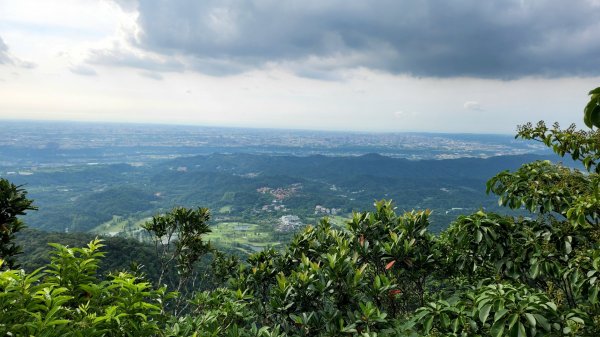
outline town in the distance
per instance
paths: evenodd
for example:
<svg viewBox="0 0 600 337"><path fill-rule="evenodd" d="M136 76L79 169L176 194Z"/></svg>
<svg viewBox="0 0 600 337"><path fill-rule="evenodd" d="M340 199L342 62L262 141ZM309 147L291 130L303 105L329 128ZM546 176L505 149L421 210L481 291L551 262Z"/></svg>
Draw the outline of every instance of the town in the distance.
<svg viewBox="0 0 600 337"><path fill-rule="evenodd" d="M28 214L25 220L30 227L56 232L89 232L101 235L132 237L144 241L144 231L139 227L153 216L177 206L210 208L213 216L208 239L215 245L234 249L242 255L284 243L299 229L327 217L335 224L342 225L355 210L369 209L375 200L392 198L399 210L432 209L433 231L441 231L459 214L498 207L496 199L485 194L485 182L500 170L517 168L523 163L549 156L549 152L539 144L515 139L510 135L410 133L381 133L229 128L192 126L60 122L4 121L0 124L0 176L25 186L39 210Z"/></svg>

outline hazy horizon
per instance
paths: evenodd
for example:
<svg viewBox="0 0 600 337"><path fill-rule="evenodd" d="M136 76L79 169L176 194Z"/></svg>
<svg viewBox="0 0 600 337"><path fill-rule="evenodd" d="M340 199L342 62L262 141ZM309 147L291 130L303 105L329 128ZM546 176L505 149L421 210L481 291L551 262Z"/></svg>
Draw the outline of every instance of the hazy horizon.
<svg viewBox="0 0 600 337"><path fill-rule="evenodd" d="M1 118L0 116L0 121L12 123L20 123L69 124L92 125L96 124L101 125L130 126L155 126L191 128L197 127L204 128L233 129L264 130L266 131L271 130L281 131L304 132L343 133L356 134L408 134L457 135L503 136L514 137L516 133L516 125L514 133L480 132L439 131L431 130L366 130L340 129L330 129L282 127L267 127L239 125L211 124L189 123L185 124L179 123L168 123L159 121L155 122L149 121L112 121L90 120L43 119L23 119Z"/></svg>
<svg viewBox="0 0 600 337"><path fill-rule="evenodd" d="M340 131L511 134L520 123L543 121L582 125L580 116L589 90L600 84L599 2L595 0L500 1L445 3L430 1L362 1L296 2L262 1L235 2L182 0L173 2L125 0L96 0L16 1L0 0L0 120L15 119L224 126L230 127L327 130Z"/></svg>

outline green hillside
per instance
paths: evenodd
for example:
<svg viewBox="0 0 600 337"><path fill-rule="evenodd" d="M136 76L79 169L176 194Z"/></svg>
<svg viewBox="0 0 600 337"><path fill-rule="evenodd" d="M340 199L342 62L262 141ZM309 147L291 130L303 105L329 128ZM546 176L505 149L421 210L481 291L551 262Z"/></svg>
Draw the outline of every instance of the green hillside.
<svg viewBox="0 0 600 337"><path fill-rule="evenodd" d="M247 154L215 154L181 158L138 167L127 165L102 165L56 168L37 171L30 176L14 176L14 182L25 185L41 210L27 216L26 220L32 227L52 231L85 232L90 231L115 235L131 236L122 224L117 234L109 223L116 217L126 220L128 231L135 231L132 225L175 206L205 205L216 211L215 222L262 222L275 226L282 216L291 215L299 216L303 224L316 223L321 216L330 215L317 210L320 206L348 217L352 211L368 208L376 200L382 197L394 200L399 209L427 208L432 210L432 230L436 232L446 228L456 215L467 213L482 207L491 210L497 209L496 200L485 194L484 184L497 170L514 169L523 163L542 157L530 156L509 156L484 159L476 158L412 161L373 154L353 157L252 155ZM278 188L283 194L277 199ZM261 193L267 187L271 192Z"/></svg>
<svg viewBox="0 0 600 337"><path fill-rule="evenodd" d="M528 216L504 215L481 209L458 217L440 233L431 232L431 210L399 211L391 201L379 200L371 210L356 212L340 227L338 214L334 225L326 216L313 226L305 226L298 216L283 216L275 229L258 222L224 221L212 224L210 209L176 207L143 223L148 244L121 238L92 239L85 247L79 247L89 234L55 234L25 230L21 216L36 210L23 187L0 178L0 333L9 336L248 336L267 337L334 336L596 336L600 334L600 226L598 140L600 87L591 92L591 103L585 108L586 123L593 130L577 132L572 128L547 127L544 123L521 125L518 137L542 141L562 157L567 154L584 166L585 171L539 160L497 174L485 183L486 191L497 196L499 205L522 212ZM262 186L255 191L281 202L302 192L302 183L296 182L286 188ZM127 206L142 211L155 195L129 189L143 199ZM283 240L272 235L282 229L294 234L289 243L278 245ZM120 209L106 197L119 194L110 190L98 194L105 197L105 207ZM203 171L177 169L193 182ZM219 193L221 201L235 203L237 193ZM376 156L366 156L366 168L374 161L390 161ZM368 183L377 183L386 173L374 173ZM123 217L112 217L113 226L122 225ZM51 250L39 243L47 240L63 242L50 244ZM229 213L233 208L222 206L217 213ZM230 247L229 255L215 247ZM16 268L21 261L28 271ZM134 261L128 272L123 266ZM237 258L247 253L245 262Z"/></svg>

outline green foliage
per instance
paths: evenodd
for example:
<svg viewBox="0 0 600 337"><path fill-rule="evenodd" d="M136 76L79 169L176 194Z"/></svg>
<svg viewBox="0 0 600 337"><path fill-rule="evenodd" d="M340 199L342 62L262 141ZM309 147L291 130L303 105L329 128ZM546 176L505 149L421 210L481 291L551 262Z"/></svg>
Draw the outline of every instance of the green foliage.
<svg viewBox="0 0 600 337"><path fill-rule="evenodd" d="M597 173L585 173L543 161L523 165L513 172L503 171L488 181L487 190L499 196L500 205L529 212L529 217L505 216L482 210L459 217L438 237L429 232L430 210L397 213L392 201L377 201L373 211L355 213L345 228L333 227L327 218L297 233L283 250L267 249L251 255L244 264L219 252L213 252L211 282L220 286L208 291L192 291L198 263L211 249L202 237L208 232L209 211L202 208L195 210L180 208L154 218L144 226L153 236L162 268L158 286L164 277L175 277L182 296L167 292L165 287L155 288L141 277L122 272L98 277L101 242L94 240L84 248L70 248L55 243L49 265L30 274L16 270L0 272L0 333L14 335L57 336L244 336L276 337L325 336L600 336L600 230L598 219L600 212L600 179ZM535 129L530 124L520 128L519 137L542 141L560 155L569 154L591 171L599 171L597 161L600 155L597 131L549 130L541 122ZM591 92L593 105L586 107L586 117L592 126L599 127L595 112L600 88Z"/></svg>
<svg viewBox="0 0 600 337"><path fill-rule="evenodd" d="M248 266L242 270L237 279L230 280L231 289L244 289L252 298L251 304L257 314L256 321L266 325L274 325L290 336L321 336L395 334L396 320L410 313L426 299L426 284L435 272L434 236L427 232L429 211L413 212L397 215L391 202L381 201L376 203L374 212L355 213L353 219L345 230L335 229L325 218L315 227L310 226L295 236L287 248L282 252L268 250L255 254L248 259Z"/></svg>
<svg viewBox="0 0 600 337"><path fill-rule="evenodd" d="M103 237L103 250L104 256L99 263L97 272L102 275L116 271L136 271L136 275L142 274L150 281L156 283L159 276L159 263L154 255L154 247L148 243L117 237ZM17 257L17 261L25 271L32 271L45 266L49 264L53 249L47 242L59 243L64 246L77 247L84 246L95 238L95 235L87 233L61 233L43 232L31 228L27 228L17 234L15 240L16 244L27 248Z"/></svg>
<svg viewBox="0 0 600 337"><path fill-rule="evenodd" d="M584 123L590 128L594 127L600 128L600 87L595 89L594 89L589 92L590 100L586 106L584 110Z"/></svg>
<svg viewBox="0 0 600 337"><path fill-rule="evenodd" d="M559 123L554 123L551 129L544 122L540 120L535 127L531 123L527 123L519 127L517 137L530 140L534 140L542 143L551 149L561 157L568 155L574 160L580 162L587 170L591 171L600 172L600 168L598 165L600 157L600 133L598 129L594 130L577 130L574 124L565 129L561 129Z"/></svg>
<svg viewBox="0 0 600 337"><path fill-rule="evenodd" d="M280 210L261 211L264 205L274 205L272 195L257 193L260 187L285 188L300 182L303 188L281 202L305 223L317 223L320 216L314 214L316 205L337 209L339 215L347 216L354 210L370 209L373 200L384 197L393 199L404 211L418 206L434 210L430 217L432 232L438 233L461 212L469 212L481 205L489 209L499 209L493 197L485 195L481 185L500 169L513 169L540 156L531 155L494 157L486 159L470 158L414 161L377 155L354 157L254 155L233 154L229 155L215 154L147 162L142 168L128 165L85 165L40 169L30 176L12 175L15 184L26 183L40 210L27 215L24 219L30 226L48 231L91 231L113 235L120 229L119 235L134 236L137 222L144 222L158 212L163 213L178 205L190 208L199 205L212 208L218 222L248 222L261 224L261 231L269 234L274 242L287 243L292 234L273 231L273 222L286 213ZM110 224L117 215L126 228L105 228L102 224ZM257 176L249 177L244 175L251 172L262 172ZM504 144L509 138L499 137L498 141ZM187 172L177 171L177 167L187 167Z"/></svg>
<svg viewBox="0 0 600 337"><path fill-rule="evenodd" d="M596 174L585 175L581 172L572 170L560 165L553 164L549 161L538 161L524 165L513 173L506 171L500 173L488 181L486 190L500 196L499 201L500 205L516 209L523 207L530 211L543 213L556 212L565 216L573 202L582 194L589 194L593 192L593 187L590 180L598 178Z"/></svg>
<svg viewBox="0 0 600 337"><path fill-rule="evenodd" d="M476 334L499 336L506 334L517 336L554 335L597 335L600 318L598 303L597 267L600 262L597 258L600 241L598 189L600 180L597 173L585 173L545 161L537 161L523 166L514 172L503 171L487 182L487 191L498 195L500 205L516 209L525 209L537 215L536 219L507 217L481 211L471 215L459 217L440 238L442 250L447 254L447 271L454 271L452 284L442 293L453 301L439 300L418 310L417 321L424 330L467 335ZM573 160L580 161L587 170L600 172L598 164L600 140L598 130L576 131L574 125L562 131L557 124L550 130L541 121L535 128L530 124L520 127L518 137L540 141L562 156L569 153ZM586 109L586 114L596 107L598 88L590 93L592 98ZM464 281L478 286L464 286ZM587 126L599 126L593 123Z"/></svg>
<svg viewBox="0 0 600 337"><path fill-rule="evenodd" d="M163 302L175 294L166 292L165 288L154 290L150 284L128 273L111 274L103 281L98 279L96 273L97 266L102 254L99 250L102 246L99 240L93 240L86 248L71 248L56 244L51 263L46 267L28 274L21 270L8 270L0 273L0 334L18 336L145 336L160 334L165 323Z"/></svg>
<svg viewBox="0 0 600 337"><path fill-rule="evenodd" d="M165 214L155 216L148 222L142 226L152 237L156 250L156 257L160 262L161 267L157 285L162 286L165 275L169 284L175 285L176 292L187 292L193 285L199 277L197 265L201 258L210 251L210 245L203 240L203 236L211 231L208 225L211 213L205 208L199 208L195 210L178 207ZM175 313L186 306L180 299L175 302L174 307Z"/></svg>
<svg viewBox="0 0 600 337"><path fill-rule="evenodd" d="M514 336L531 336L549 334L558 331L561 327L557 311L557 307L543 292L534 292L524 285L513 285L505 283L474 287L447 300L438 300L418 309L414 318L424 334L429 334L434 331L438 334L469 336L477 335L482 336L503 336L507 334Z"/></svg>
<svg viewBox="0 0 600 337"><path fill-rule="evenodd" d="M9 268L15 267L15 256L21 253L21 248L15 242L15 234L22 230L24 226L23 222L16 217L18 216L25 215L27 210L35 210L36 208L32 206L32 201L27 198L27 192L19 186L14 185L4 178L0 178L0 259L5 261L4 267ZM2 270L3 265L0 265L0 270Z"/></svg>

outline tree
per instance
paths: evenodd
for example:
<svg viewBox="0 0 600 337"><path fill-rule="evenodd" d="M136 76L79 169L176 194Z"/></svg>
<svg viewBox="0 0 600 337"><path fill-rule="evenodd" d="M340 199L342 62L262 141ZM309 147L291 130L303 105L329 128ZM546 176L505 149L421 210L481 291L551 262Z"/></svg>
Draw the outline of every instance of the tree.
<svg viewBox="0 0 600 337"><path fill-rule="evenodd" d="M583 165L588 172L584 172L547 161L538 161L524 165L514 172L503 171L488 181L486 190L499 196L499 204L514 209L523 209L531 212L531 218L504 216L480 211L471 215L459 217L441 237L441 246L445 247L447 268L454 279L450 283L444 297L421 308L415 318L423 333L434 331L453 334L478 334L501 336L507 333L514 336L552 336L575 335L600 336L600 306L598 302L600 265L600 130L600 109L599 105L600 87L590 91L590 101L584 109L584 121L590 130L577 130L574 124L563 130L557 123L549 129L543 121L534 126L529 123L519 127L517 137L542 142L561 157L567 156Z"/></svg>
<svg viewBox="0 0 600 337"><path fill-rule="evenodd" d="M169 285L174 286L177 292L186 292L194 288L198 275L196 264L201 258L211 250L209 243L204 241L203 236L211 231L208 225L210 213L207 208L188 209L182 207L178 207L165 214L155 216L148 222L142 226L150 234L155 245L157 258L160 262L160 273L157 284L161 287L166 278ZM180 297L175 304L176 313L184 305L184 301Z"/></svg>
<svg viewBox="0 0 600 337"><path fill-rule="evenodd" d="M51 261L48 265L28 274L21 270L8 270L0 272L0 335L11 336L162 336L169 317L165 313L164 302L175 295L166 292L166 288L153 289L151 284L128 273L120 272L98 277L97 272L98 264L103 255L100 250L103 246L99 240L94 240L83 248L71 248L54 243Z"/></svg>
<svg viewBox="0 0 600 337"><path fill-rule="evenodd" d="M14 185L4 178L0 178L0 260L4 260L4 267L11 269L15 267L15 256L21 252L21 247L15 244L15 234L24 228L25 226L18 216L25 215L27 210L34 210L37 208L32 205L33 201L27 198L27 192L20 186Z"/></svg>
<svg viewBox="0 0 600 337"><path fill-rule="evenodd" d="M214 336L218 337L383 336L600 336L600 174L600 123L596 114L600 89L594 89L584 112L591 129L579 132L572 126L562 131L557 124L551 130L541 123L519 127L518 137L543 142L561 156L569 155L585 167L586 172L545 161L529 163L512 172L501 172L487 182L487 192L499 195L499 203L510 208L530 212L527 217L489 213L482 210L458 217L439 237L428 233L430 211L414 211L397 214L391 201L377 201L374 210L355 213L344 229L335 227L326 219L297 233L289 244L280 251L269 249L251 255L243 265L218 253L213 262L216 279L228 279L222 288L192 293L196 262L211 249L202 237L208 232L209 213L207 209L192 210L180 208L154 218L144 226L152 234L163 267L161 281L176 275L170 283L177 289L186 290L177 300L172 314L165 308L165 301L174 296L161 287L155 290L141 278L127 273L115 273L102 278L96 276L101 244L95 240L85 248L70 248L55 244L50 266L30 274L14 270L0 272L0 333L16 335Z"/></svg>
<svg viewBox="0 0 600 337"><path fill-rule="evenodd" d="M600 87L589 92L590 100L584 109L584 123L590 128L595 127L600 129Z"/></svg>

